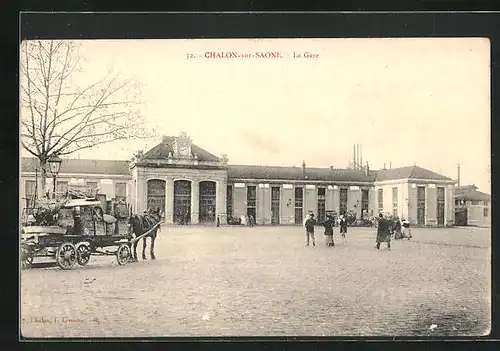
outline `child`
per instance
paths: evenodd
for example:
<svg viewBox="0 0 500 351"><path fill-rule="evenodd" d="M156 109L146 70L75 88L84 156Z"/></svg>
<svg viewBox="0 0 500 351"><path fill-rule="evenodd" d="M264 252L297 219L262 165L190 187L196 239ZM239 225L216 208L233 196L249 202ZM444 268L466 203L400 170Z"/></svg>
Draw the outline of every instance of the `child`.
<svg viewBox="0 0 500 351"><path fill-rule="evenodd" d="M309 242L310 236L312 239L312 243L314 247L315 245L314 227L316 223L316 221L314 218L314 214L310 214L308 219L307 219L305 223L306 231L307 242L306 246L309 246Z"/></svg>
<svg viewBox="0 0 500 351"><path fill-rule="evenodd" d="M343 237L345 238L346 237L347 229L347 223L346 219L344 215L343 214L340 218L340 232L342 236Z"/></svg>

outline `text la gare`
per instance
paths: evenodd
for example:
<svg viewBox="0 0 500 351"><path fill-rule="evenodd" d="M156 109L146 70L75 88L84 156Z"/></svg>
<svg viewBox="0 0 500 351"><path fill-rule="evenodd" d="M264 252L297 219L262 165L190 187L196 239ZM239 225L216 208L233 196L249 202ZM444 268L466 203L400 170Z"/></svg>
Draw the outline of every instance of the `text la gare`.
<svg viewBox="0 0 500 351"><path fill-rule="evenodd" d="M301 58L312 59L319 58L319 55L320 54L307 52L301 53L294 52L293 54L293 58Z"/></svg>

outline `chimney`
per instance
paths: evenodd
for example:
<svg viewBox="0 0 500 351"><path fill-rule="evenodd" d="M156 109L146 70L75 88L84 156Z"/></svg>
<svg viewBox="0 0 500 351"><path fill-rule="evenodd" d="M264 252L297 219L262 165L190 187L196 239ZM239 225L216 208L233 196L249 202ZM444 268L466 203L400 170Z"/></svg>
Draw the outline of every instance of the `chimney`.
<svg viewBox="0 0 500 351"><path fill-rule="evenodd" d="M389 169L392 169L392 162L390 162Z"/></svg>
<svg viewBox="0 0 500 351"><path fill-rule="evenodd" d="M457 174L458 172L457 179L457 185L460 186L460 164L458 164L457 167Z"/></svg>
<svg viewBox="0 0 500 351"><path fill-rule="evenodd" d="M361 168L363 164L362 155L362 144L360 144L360 160L359 164L360 162L360 166Z"/></svg>
<svg viewBox="0 0 500 351"><path fill-rule="evenodd" d="M305 175L306 171L306 166L305 161L303 161L302 166L302 174Z"/></svg>
<svg viewBox="0 0 500 351"><path fill-rule="evenodd" d="M356 169L356 146L357 145L353 144L354 149L353 150L353 168Z"/></svg>
<svg viewBox="0 0 500 351"><path fill-rule="evenodd" d="M359 144L356 144L356 156L355 169L357 170L359 167Z"/></svg>
<svg viewBox="0 0 500 351"><path fill-rule="evenodd" d="M330 166L330 171L333 171L333 166Z"/></svg>
<svg viewBox="0 0 500 351"><path fill-rule="evenodd" d="M383 168L384 171L386 168L386 163L384 163Z"/></svg>
<svg viewBox="0 0 500 351"><path fill-rule="evenodd" d="M366 162L365 175L368 176L370 175L369 169L369 165L368 162Z"/></svg>

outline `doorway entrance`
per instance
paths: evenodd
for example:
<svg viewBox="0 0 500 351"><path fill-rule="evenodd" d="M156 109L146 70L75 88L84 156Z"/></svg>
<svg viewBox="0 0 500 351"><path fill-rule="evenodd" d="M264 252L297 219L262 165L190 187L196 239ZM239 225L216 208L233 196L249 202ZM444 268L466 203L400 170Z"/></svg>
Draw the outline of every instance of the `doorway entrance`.
<svg viewBox="0 0 500 351"><path fill-rule="evenodd" d="M418 187L417 190L417 221L418 225L424 226L425 224L425 187Z"/></svg>
<svg viewBox="0 0 500 351"><path fill-rule="evenodd" d="M181 224L189 224L191 220L191 182L187 180L178 180L174 182L174 223Z"/></svg>
<svg viewBox="0 0 500 351"><path fill-rule="evenodd" d="M438 226L444 226L445 208L445 188L443 187L437 187L437 222Z"/></svg>
<svg viewBox="0 0 500 351"><path fill-rule="evenodd" d="M296 187L295 190L295 224L301 224L302 226L303 218L303 188L301 187Z"/></svg>
<svg viewBox="0 0 500 351"><path fill-rule="evenodd" d="M464 208L457 208L455 212L455 225L458 226L467 226L468 224L467 216L468 218L467 208L463 207Z"/></svg>
<svg viewBox="0 0 500 351"><path fill-rule="evenodd" d="M215 222L216 214L216 183L212 181L201 181L199 184L199 211L200 209L199 218L199 223L211 223Z"/></svg>
<svg viewBox="0 0 500 351"><path fill-rule="evenodd" d="M274 225L278 225L280 222L280 187L272 187L271 190L271 224Z"/></svg>
<svg viewBox="0 0 500 351"><path fill-rule="evenodd" d="M165 212L166 192L166 181L157 179L151 179L153 180L148 180L147 185L147 209L151 209L155 210L155 209L159 208L162 214Z"/></svg>

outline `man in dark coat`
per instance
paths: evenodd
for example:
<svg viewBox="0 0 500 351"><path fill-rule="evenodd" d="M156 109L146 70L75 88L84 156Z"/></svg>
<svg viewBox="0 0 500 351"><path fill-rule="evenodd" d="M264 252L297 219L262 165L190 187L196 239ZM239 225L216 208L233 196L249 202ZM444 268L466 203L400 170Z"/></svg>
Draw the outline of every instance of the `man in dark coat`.
<svg viewBox="0 0 500 351"><path fill-rule="evenodd" d="M335 246L333 238L334 231L333 233L334 220L331 215L328 214L324 223L325 230L324 233L326 237L326 246L331 247Z"/></svg>
<svg viewBox="0 0 500 351"><path fill-rule="evenodd" d="M391 249L390 242L390 228L391 224L390 224L389 220L388 220L384 218L382 213L380 213L379 216L377 232L376 244L375 248L380 249L380 245L382 242L386 242L389 250Z"/></svg>
<svg viewBox="0 0 500 351"><path fill-rule="evenodd" d="M308 219L306 220L305 225L306 229L306 233L307 241L306 246L310 246L309 245L310 236L312 239L312 243L314 247L315 245L314 227L316 223L316 221L314 218L314 214L310 214Z"/></svg>

